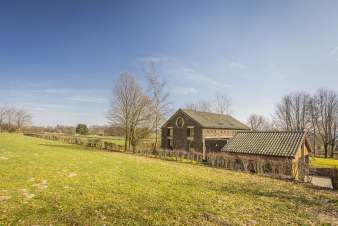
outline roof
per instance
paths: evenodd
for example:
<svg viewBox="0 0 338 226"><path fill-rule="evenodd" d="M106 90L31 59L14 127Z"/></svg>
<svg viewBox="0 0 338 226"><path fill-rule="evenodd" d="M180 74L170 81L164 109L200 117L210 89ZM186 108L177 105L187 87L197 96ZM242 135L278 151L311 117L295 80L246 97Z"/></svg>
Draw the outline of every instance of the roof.
<svg viewBox="0 0 338 226"><path fill-rule="evenodd" d="M248 154L265 155L277 156L290 157L294 157L299 147L305 142L310 151L310 147L307 141L306 137L306 133L303 131L294 132L288 131L277 131L257 132L250 131L246 132L238 132L234 137L221 151L228 152Z"/></svg>
<svg viewBox="0 0 338 226"><path fill-rule="evenodd" d="M242 123L236 119L229 115L225 115L206 112L200 112L187 109L182 109L182 111L194 120L198 122L202 127L209 128L213 128L232 129L249 130L249 127Z"/></svg>

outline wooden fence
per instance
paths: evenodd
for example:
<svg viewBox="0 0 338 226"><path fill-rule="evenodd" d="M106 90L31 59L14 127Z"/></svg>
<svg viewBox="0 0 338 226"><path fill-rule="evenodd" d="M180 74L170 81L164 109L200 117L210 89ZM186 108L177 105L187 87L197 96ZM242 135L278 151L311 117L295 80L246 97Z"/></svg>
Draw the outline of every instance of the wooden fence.
<svg viewBox="0 0 338 226"><path fill-rule="evenodd" d="M201 152L188 151L184 150L172 150L162 149L154 150L152 145L141 145L137 149L126 152L128 153L151 157L162 159L177 161L187 161L206 164L211 167L229 169L247 172L262 174L267 176L285 179L292 179L292 175L291 170L294 168L289 160L276 160L250 156L250 157L241 156L240 158L221 152L212 152L207 154L205 160L204 160ZM121 152L125 152L123 146L115 144L115 143L102 140L98 138L91 138L53 134L45 134L27 133L24 135L40 138L51 140L56 140L71 144L81 145L107 151Z"/></svg>
<svg viewBox="0 0 338 226"><path fill-rule="evenodd" d="M110 151L122 151L123 147L112 142L108 142L100 139L98 138L89 138L77 136L70 136L58 134L40 133L26 133L23 135L30 136L45 139L64 142L66 143L73 144L81 145L89 147L93 147L95 148L102 149Z"/></svg>
<svg viewBox="0 0 338 226"><path fill-rule="evenodd" d="M149 143L143 144L136 149L128 151L124 151L124 147L116 144L112 142L105 141L98 138L91 138L72 136L63 135L59 134L35 133L25 133L26 137L27 136L63 142L71 144L83 145L84 146L96 148L102 150L116 152L123 152L151 157L155 157L157 158L171 160L180 161L187 160L193 162L202 162L202 153L198 152L189 151L183 150L169 150L163 149L153 150L153 144Z"/></svg>

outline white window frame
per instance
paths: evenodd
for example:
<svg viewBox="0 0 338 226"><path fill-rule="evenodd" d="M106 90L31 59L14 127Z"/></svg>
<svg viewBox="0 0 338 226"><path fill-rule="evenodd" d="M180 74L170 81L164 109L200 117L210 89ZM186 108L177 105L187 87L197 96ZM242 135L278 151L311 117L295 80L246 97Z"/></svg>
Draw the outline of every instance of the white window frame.
<svg viewBox="0 0 338 226"><path fill-rule="evenodd" d="M193 138L195 134L195 127L193 126L187 126L187 130L190 129L192 129L193 133L191 136L191 134L188 136L186 137L191 138Z"/></svg>
<svg viewBox="0 0 338 226"><path fill-rule="evenodd" d="M176 122L177 123L175 123L178 128L183 128L185 123L185 122L184 118L179 116L178 118L177 116ZM182 126L179 126L178 124L178 120L181 119L182 119Z"/></svg>
<svg viewBox="0 0 338 226"><path fill-rule="evenodd" d="M167 127L167 128L169 131L169 135L166 137L170 138L173 138L173 134L174 128L172 127Z"/></svg>

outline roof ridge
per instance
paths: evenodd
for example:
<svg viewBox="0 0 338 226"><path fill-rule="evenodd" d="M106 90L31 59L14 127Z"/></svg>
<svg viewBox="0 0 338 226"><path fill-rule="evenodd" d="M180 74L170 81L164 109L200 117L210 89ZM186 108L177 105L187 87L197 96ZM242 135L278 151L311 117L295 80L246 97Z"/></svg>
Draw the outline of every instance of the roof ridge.
<svg viewBox="0 0 338 226"><path fill-rule="evenodd" d="M197 111L190 109L188 109L184 108L180 110L185 111L190 111L198 113L202 113L211 114L223 116L234 117L232 115L228 114L223 114L211 112L203 111Z"/></svg>
<svg viewBox="0 0 338 226"><path fill-rule="evenodd" d="M304 131L286 131L282 130L284 131L278 131L268 130L266 131L238 131L238 133L307 133Z"/></svg>
<svg viewBox="0 0 338 226"><path fill-rule="evenodd" d="M227 114L221 114L209 112L196 111L189 109L178 109L182 112L189 116L203 127L208 128L215 128L228 129L249 130L249 127L243 123L232 116Z"/></svg>

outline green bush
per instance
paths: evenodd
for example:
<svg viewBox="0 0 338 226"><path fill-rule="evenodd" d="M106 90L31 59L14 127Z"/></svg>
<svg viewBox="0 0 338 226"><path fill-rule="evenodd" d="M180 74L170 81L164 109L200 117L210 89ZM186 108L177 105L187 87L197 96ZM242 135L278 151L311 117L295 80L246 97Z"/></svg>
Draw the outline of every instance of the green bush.
<svg viewBox="0 0 338 226"><path fill-rule="evenodd" d="M76 133L82 135L87 135L89 130L88 129L87 125L83 124L78 124L76 128Z"/></svg>

